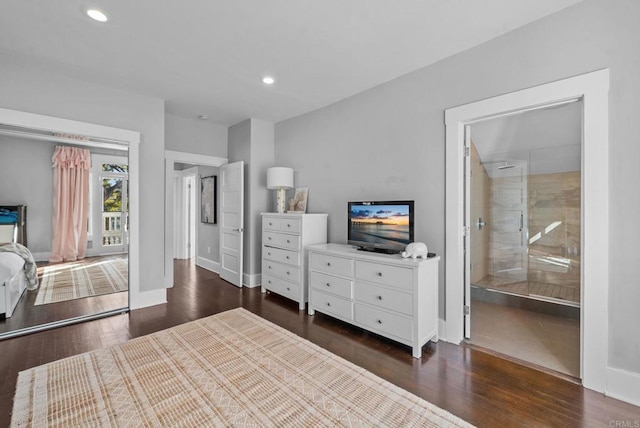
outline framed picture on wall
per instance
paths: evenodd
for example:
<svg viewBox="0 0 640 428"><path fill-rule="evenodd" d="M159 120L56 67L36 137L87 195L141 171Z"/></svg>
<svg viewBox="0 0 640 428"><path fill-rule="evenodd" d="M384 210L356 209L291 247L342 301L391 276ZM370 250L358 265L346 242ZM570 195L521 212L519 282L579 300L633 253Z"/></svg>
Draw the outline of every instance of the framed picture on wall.
<svg viewBox="0 0 640 428"><path fill-rule="evenodd" d="M217 224L217 176L201 177L201 222L209 224Z"/></svg>

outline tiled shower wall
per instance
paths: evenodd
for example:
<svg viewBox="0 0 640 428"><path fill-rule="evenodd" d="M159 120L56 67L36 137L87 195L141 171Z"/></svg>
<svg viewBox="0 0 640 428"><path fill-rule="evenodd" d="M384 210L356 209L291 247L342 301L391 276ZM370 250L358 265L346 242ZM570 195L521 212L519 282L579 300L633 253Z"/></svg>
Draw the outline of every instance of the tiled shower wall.
<svg viewBox="0 0 640 428"><path fill-rule="evenodd" d="M532 175L528 177L528 182L529 258L528 280L533 281L580 288L580 243L581 220L580 216L581 196L581 173L577 171L563 173ZM535 242L530 242L539 232L540 236Z"/></svg>

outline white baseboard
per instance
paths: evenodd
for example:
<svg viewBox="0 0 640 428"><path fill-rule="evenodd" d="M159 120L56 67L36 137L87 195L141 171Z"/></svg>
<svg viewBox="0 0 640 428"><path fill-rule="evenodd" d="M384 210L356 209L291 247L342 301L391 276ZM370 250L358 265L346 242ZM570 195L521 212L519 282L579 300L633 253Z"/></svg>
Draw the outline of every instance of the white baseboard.
<svg viewBox="0 0 640 428"><path fill-rule="evenodd" d="M257 287L261 285L261 274L248 274L244 273L243 276L243 285L249 288L252 288Z"/></svg>
<svg viewBox="0 0 640 428"><path fill-rule="evenodd" d="M640 406L640 374L622 369L607 367L607 379L605 395L632 404L636 406Z"/></svg>
<svg viewBox="0 0 640 428"><path fill-rule="evenodd" d="M216 273L220 273L220 263L203 257L198 256L196 259L196 265L208 270Z"/></svg>
<svg viewBox="0 0 640 428"><path fill-rule="evenodd" d="M167 292L165 288L153 290L148 291L140 292L135 295L131 292L130 299L130 309L133 310L167 303Z"/></svg>

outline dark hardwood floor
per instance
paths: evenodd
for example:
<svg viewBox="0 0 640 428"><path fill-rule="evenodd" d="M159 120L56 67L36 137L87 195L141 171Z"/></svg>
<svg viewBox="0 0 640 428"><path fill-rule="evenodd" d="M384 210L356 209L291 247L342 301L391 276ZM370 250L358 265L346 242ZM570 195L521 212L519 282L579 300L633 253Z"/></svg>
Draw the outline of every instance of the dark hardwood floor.
<svg viewBox="0 0 640 428"><path fill-rule="evenodd" d="M412 359L410 348L382 338L318 313L314 317L298 311L296 303L272 294L262 295L259 289L237 288L219 279L218 275L196 267L192 263L180 261L176 263L175 287L168 291L168 303L116 316L7 340L0 342L0 371L3 381L0 391L0 426L8 426L17 375L19 371L62 358L103 347L117 344L133 338L237 307L243 307L423 398L478 426L640 426L640 408L609 398L569 381L469 347L441 343L424 345L422 359Z"/></svg>

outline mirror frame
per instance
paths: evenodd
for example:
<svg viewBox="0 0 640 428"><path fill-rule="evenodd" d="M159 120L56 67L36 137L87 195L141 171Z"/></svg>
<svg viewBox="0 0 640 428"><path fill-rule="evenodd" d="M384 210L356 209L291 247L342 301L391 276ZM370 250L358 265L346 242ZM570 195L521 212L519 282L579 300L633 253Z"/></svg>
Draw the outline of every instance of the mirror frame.
<svg viewBox="0 0 640 428"><path fill-rule="evenodd" d="M128 146L129 162L130 167L129 176L129 196L130 200L129 215L130 230L129 241L129 309L135 309L145 306L140 291L139 260L139 155L140 133L135 131L111 127L90 123L8 109L0 108L0 124L18 127L28 130L53 132L110 141ZM102 317L127 310L125 309L90 316L73 318L68 320L50 323L18 330L13 335L11 331L1 337L6 338L92 319ZM67 142L74 145L97 146L104 146L100 143L89 142L76 139L55 136L51 141ZM24 137L30 137L26 133ZM161 290L166 293L165 289Z"/></svg>

